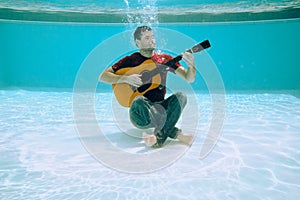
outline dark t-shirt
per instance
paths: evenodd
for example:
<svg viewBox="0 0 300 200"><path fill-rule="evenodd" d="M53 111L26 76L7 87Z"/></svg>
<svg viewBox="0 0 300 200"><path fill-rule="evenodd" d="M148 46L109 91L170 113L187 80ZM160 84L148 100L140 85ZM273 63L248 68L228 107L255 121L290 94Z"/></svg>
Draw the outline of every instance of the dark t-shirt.
<svg viewBox="0 0 300 200"><path fill-rule="evenodd" d="M148 59L150 59L156 63L157 64L164 64L174 58L171 56L166 54L156 53L150 58L145 57L143 56L138 52L137 52L123 58L116 63L112 66L112 68L116 73L119 69L138 66ZM160 74L161 78L161 84L160 86L145 93L144 96L150 100L150 101L155 102L164 100L164 99L166 92L166 88L165 84L167 75L168 70L169 71L174 73L177 68L181 65L177 62L175 65L171 66L165 70Z"/></svg>

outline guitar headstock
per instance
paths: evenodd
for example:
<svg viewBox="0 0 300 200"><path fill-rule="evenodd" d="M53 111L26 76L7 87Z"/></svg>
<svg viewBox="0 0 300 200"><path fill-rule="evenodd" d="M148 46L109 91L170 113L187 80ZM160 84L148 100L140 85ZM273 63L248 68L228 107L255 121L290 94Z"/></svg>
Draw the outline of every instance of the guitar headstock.
<svg viewBox="0 0 300 200"><path fill-rule="evenodd" d="M187 51L191 53L200 52L200 51L208 48L211 47L209 40L206 40L202 42L198 44L197 44Z"/></svg>

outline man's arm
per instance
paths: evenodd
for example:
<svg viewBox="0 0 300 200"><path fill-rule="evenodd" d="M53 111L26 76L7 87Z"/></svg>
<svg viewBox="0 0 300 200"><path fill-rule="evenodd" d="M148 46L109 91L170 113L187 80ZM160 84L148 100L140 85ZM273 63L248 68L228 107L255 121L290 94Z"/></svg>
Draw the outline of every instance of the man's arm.
<svg viewBox="0 0 300 200"><path fill-rule="evenodd" d="M124 83L138 87L142 85L142 81L140 77L142 75L137 74L127 75L117 75L113 70L111 66L104 71L100 75L98 79L100 82L104 82L110 84L115 84Z"/></svg>
<svg viewBox="0 0 300 200"><path fill-rule="evenodd" d="M183 56L182 58L186 63L188 65L188 69L186 69L183 67L182 66L177 68L175 71L175 73L184 79L188 82L193 82L195 79L196 73L196 69L194 60L194 56L193 54L188 52L185 52L181 55Z"/></svg>

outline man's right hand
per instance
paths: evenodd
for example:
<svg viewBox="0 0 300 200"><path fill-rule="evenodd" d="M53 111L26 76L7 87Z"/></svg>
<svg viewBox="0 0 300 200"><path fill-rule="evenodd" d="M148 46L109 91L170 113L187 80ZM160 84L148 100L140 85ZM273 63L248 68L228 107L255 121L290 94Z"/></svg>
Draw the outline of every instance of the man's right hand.
<svg viewBox="0 0 300 200"><path fill-rule="evenodd" d="M127 84L137 87L140 87L143 83L141 79L141 75L139 74L131 74L133 75L123 76L122 80L123 78L124 83L128 83Z"/></svg>

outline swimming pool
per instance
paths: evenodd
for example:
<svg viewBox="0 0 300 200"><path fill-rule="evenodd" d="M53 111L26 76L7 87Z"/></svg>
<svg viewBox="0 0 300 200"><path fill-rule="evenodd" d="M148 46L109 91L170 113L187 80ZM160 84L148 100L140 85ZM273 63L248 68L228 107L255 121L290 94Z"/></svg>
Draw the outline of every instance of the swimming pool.
<svg viewBox="0 0 300 200"><path fill-rule="evenodd" d="M300 193L300 100L299 61L298 54L300 23L297 13L299 1L269 1L263 4L255 1L249 4L237 1L229 3L204 1L200 4L194 1L176 2L174 9L167 9L168 1L125 1L121 3L113 1L104 3L64 1L49 1L43 3L0 1L0 36L0 133L0 199L297 199ZM147 149L140 138L140 132L132 127L126 120L127 111L117 106L110 86L103 83L97 83L97 77L100 72L121 56L135 49L131 41L119 41L125 36L129 36L140 19L153 26L159 36L157 47L174 55L188 48L194 43L208 38L213 46L206 51L195 55L198 67L197 78L193 84L185 84L173 76L169 76L170 91L185 91L188 95L189 102L179 123L186 132L196 132L196 138L191 148L176 142L171 142L162 149ZM201 151L205 145L214 116L214 100L222 100L218 112L224 112L220 132L213 148L202 158ZM134 13L138 10L150 13L139 18ZM111 11L111 15L102 14L102 7ZM93 61L94 66L88 63L98 56L99 60ZM89 90L82 92L78 84ZM170 11L183 14L178 16ZM116 55L110 52L121 53Z"/></svg>

